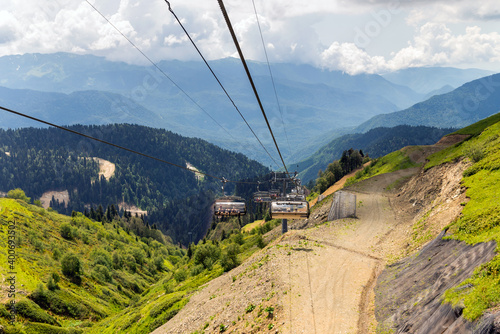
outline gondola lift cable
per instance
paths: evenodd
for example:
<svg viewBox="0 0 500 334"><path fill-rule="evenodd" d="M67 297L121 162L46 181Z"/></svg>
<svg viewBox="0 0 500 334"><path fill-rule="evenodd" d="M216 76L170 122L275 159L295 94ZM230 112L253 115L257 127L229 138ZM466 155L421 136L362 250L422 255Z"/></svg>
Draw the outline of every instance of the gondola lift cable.
<svg viewBox="0 0 500 334"><path fill-rule="evenodd" d="M218 0L218 2L225 20L240 58L256 98L266 123L269 131L271 135L280 158L284 168L287 174L289 174L285 163L273 132L266 114L251 75L247 64L240 46L223 2L222 0Z"/></svg>
<svg viewBox="0 0 500 334"><path fill-rule="evenodd" d="M265 147L254 131L241 112L217 76L193 40L190 35L185 28L181 21L177 16L173 10L169 1L165 0L168 6L169 10L177 21L180 26L183 30L185 34L191 42L194 47L220 86L238 113L252 133L267 154L275 164L279 167L279 165L269 152Z"/></svg>
<svg viewBox="0 0 500 334"><path fill-rule="evenodd" d="M37 122L57 128L61 130L69 132L104 144L109 145L122 150L148 158L179 168L189 171L196 174L200 174L225 182L223 183L246 184L257 184L257 182L236 181L232 180L228 180L223 177L215 176L211 174L199 171L195 171L187 167L167 161L163 159L152 156L141 152L103 140L68 128L63 126L58 125L20 112L1 106L0 105L0 109L13 114L30 119Z"/></svg>
<svg viewBox="0 0 500 334"><path fill-rule="evenodd" d="M289 140L286 129L283 117L283 114L279 100L275 83L273 74L271 68L267 51L259 19L256 7L255 2L256 1L252 0L253 6L260 35L262 44L266 59L273 87L276 100L281 118L283 129L287 142L289 151L292 152L291 146Z"/></svg>
<svg viewBox="0 0 500 334"><path fill-rule="evenodd" d="M246 147L241 143L226 129L215 119L200 105L181 87L164 71L150 58L134 43L123 33L103 14L93 5L88 1L90 0L85 0L91 7L127 41L132 46L145 58L164 76L176 87L192 102L201 110L215 123L222 129L225 131L228 136L229 136L242 147Z"/></svg>

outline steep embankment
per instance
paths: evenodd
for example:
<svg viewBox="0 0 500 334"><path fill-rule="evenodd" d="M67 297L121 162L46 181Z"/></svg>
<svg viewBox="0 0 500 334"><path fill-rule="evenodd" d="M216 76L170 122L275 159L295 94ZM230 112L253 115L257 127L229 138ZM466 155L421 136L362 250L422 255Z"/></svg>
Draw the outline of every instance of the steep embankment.
<svg viewBox="0 0 500 334"><path fill-rule="evenodd" d="M500 332L500 322L498 285L500 260L495 251L500 238L499 218L500 210L497 197L500 190L500 131L499 114L459 131L458 134L470 134L471 138L432 155L424 170L405 186L399 200L403 203L413 203L413 207L407 206L417 212L411 240L416 246L433 238L434 232L446 226L445 230L435 240L428 244L414 257L408 257L388 268L380 276L377 287L377 317L380 331L388 330L404 333L494 333ZM449 188L450 180L440 177L444 170L456 170L456 178L462 187L442 196ZM441 181L432 192L423 191L422 184L432 184L435 178ZM457 209L457 202L464 210Z"/></svg>
<svg viewBox="0 0 500 334"><path fill-rule="evenodd" d="M372 158L377 158L385 155L409 145L429 145L433 144L445 135L455 130L452 129L439 129L434 127L414 126L400 125L392 128L384 127L380 127L372 129L365 133L361 133L347 134L334 139L319 149L312 155L306 159L297 163L299 174L304 183L314 180L317 176L318 170L325 170L332 159L340 159L343 151L349 148L361 149L364 153Z"/></svg>

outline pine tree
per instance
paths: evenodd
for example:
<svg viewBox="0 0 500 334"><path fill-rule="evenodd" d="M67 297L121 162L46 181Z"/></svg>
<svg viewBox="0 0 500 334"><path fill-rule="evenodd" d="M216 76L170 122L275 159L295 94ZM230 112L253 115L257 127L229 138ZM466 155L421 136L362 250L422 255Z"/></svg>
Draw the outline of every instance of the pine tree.
<svg viewBox="0 0 500 334"><path fill-rule="evenodd" d="M99 221L103 221L104 215L104 211L102 206L101 203L98 207L96 214L97 218L96 220Z"/></svg>
<svg viewBox="0 0 500 334"><path fill-rule="evenodd" d="M93 207L91 207L90 214L90 218L94 220L97 220L97 217L96 212Z"/></svg>

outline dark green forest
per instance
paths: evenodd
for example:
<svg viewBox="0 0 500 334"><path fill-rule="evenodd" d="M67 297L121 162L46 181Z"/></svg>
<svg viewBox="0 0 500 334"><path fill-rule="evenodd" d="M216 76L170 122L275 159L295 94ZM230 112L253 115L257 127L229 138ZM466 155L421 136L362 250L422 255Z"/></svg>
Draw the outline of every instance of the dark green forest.
<svg viewBox="0 0 500 334"><path fill-rule="evenodd" d="M202 238L211 221L210 207L214 198L220 194L221 181L208 177L197 180L194 173L178 168L107 145L53 128L46 129L25 128L14 130L0 130L0 191L6 192L11 189L22 188L30 198L37 199L48 190L69 190L70 203L52 203L54 209L66 214L92 208L97 209L100 204L103 208L123 202L135 205L149 213L145 220L151 226L155 225L175 241L186 244L190 241L187 232L192 232L193 242ZM269 173L267 168L241 154L222 149L201 139L184 137L165 130L126 124L115 124L102 126L72 126L70 129L183 166L188 162L202 172L232 180L248 179ZM115 175L108 180L98 174L99 166L93 157L104 159L116 164ZM235 192L234 184L226 184L226 194Z"/></svg>

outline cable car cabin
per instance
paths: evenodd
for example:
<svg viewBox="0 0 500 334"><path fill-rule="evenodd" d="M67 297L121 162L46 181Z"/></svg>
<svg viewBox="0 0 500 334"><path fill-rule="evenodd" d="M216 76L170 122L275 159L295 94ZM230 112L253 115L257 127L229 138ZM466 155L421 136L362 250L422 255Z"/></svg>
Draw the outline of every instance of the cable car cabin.
<svg viewBox="0 0 500 334"><path fill-rule="evenodd" d="M260 192L256 192L253 194L253 198L254 202L258 203L267 202L271 202L272 200L271 195L269 192L265 191L258 191Z"/></svg>
<svg viewBox="0 0 500 334"><path fill-rule="evenodd" d="M281 200L280 200L271 202L271 215L272 219L292 219L309 218L309 203L306 201Z"/></svg>
<svg viewBox="0 0 500 334"><path fill-rule="evenodd" d="M214 204L214 216L241 216L246 214L246 204L243 198L239 197L227 196L229 197L224 197L217 199Z"/></svg>

